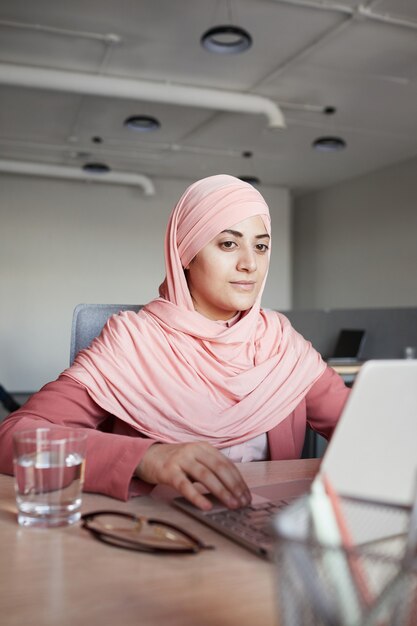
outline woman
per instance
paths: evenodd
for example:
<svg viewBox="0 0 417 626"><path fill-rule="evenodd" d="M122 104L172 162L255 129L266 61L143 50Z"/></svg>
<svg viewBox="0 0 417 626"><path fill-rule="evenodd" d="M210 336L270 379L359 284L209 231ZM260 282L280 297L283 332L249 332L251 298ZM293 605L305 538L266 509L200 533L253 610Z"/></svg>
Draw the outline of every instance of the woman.
<svg viewBox="0 0 417 626"><path fill-rule="evenodd" d="M171 214L165 239L166 277L160 288L160 296L137 312L125 312L112 317L89 349L79 352L73 365L31 398L22 408L7 418L0 428L0 471L12 473L12 432L49 423L89 429L85 489L121 498L148 493L154 484L170 484L199 508L209 509L211 504L195 483L200 483L231 509L250 503L250 492L233 462L300 457L307 420L316 431L329 438L349 393L339 376L326 366L317 351L292 328L284 315L259 308L270 259L270 213L262 196L254 187L231 176L221 175L200 180L187 189Z"/></svg>

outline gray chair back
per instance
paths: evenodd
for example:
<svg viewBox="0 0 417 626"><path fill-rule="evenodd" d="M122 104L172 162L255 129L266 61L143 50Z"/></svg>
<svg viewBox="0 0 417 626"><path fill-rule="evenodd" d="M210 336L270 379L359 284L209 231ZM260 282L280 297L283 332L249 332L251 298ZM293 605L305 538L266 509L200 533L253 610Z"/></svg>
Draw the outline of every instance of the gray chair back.
<svg viewBox="0 0 417 626"><path fill-rule="evenodd" d="M81 350L88 347L94 338L99 335L108 318L112 315L127 310L139 311L143 305L115 304L80 304L75 307L73 314L71 334L70 359L70 365L72 364L77 353Z"/></svg>

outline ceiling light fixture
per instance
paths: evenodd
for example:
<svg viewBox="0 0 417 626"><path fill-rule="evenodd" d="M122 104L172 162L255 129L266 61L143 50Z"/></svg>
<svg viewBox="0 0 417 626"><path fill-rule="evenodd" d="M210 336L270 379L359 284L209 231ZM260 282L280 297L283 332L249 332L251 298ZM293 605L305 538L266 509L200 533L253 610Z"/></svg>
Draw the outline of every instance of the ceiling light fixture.
<svg viewBox="0 0 417 626"><path fill-rule="evenodd" d="M103 163L94 162L90 162L85 164L84 164L82 168L84 172L95 174L103 174L107 173L111 171L109 166Z"/></svg>
<svg viewBox="0 0 417 626"><path fill-rule="evenodd" d="M333 136L325 136L317 138L312 145L316 151L325 152L335 152L344 150L346 148L346 144L345 140L339 137Z"/></svg>
<svg viewBox="0 0 417 626"><path fill-rule="evenodd" d="M260 180L257 176L253 176L247 175L249 176L243 176L237 177L242 181L248 183L252 185L258 185L260 184Z"/></svg>
<svg viewBox="0 0 417 626"><path fill-rule="evenodd" d="M244 175L237 177L242 181L252 185L260 185L261 183L260 179L256 175L250 174L246 175ZM245 159L252 159L253 155L253 152L249 150L246 150L242 152L242 157Z"/></svg>
<svg viewBox="0 0 417 626"><path fill-rule="evenodd" d="M127 117L123 125L132 130L140 132L149 132L154 131L160 128L160 122L155 118L151 116L139 115Z"/></svg>
<svg viewBox="0 0 417 626"><path fill-rule="evenodd" d="M202 46L208 51L223 54L232 54L244 52L252 46L252 37L247 31L242 28L231 25L221 25L208 29L202 36L200 41Z"/></svg>

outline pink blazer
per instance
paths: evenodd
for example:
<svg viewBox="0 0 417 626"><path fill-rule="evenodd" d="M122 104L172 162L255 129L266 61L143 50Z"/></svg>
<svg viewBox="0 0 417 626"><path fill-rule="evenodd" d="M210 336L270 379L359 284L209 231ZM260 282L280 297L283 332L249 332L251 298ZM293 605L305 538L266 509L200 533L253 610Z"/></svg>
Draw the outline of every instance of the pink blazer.
<svg viewBox="0 0 417 626"><path fill-rule="evenodd" d="M49 383L31 397L23 407L6 418L0 426L0 472L13 475L12 436L14 431L53 424L88 429L86 472L84 490L126 500L131 496L148 494L154 486L132 477L137 466L148 448L154 441L144 437L130 426L115 418L96 404L81 385L62 374L56 381ZM350 391L339 376L328 367L302 401L288 417L268 433L270 460L299 458L302 452L307 422L317 432L329 439L337 422Z"/></svg>

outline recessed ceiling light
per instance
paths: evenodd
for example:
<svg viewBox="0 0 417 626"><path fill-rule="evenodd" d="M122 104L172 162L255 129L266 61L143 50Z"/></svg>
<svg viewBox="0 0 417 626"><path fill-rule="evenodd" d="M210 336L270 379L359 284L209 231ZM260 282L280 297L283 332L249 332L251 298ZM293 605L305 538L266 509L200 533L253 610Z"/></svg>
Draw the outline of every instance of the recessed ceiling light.
<svg viewBox="0 0 417 626"><path fill-rule="evenodd" d="M346 142L342 138L333 136L325 136L316 139L312 144L314 149L318 151L325 152L334 152L344 150L346 147Z"/></svg>
<svg viewBox="0 0 417 626"><path fill-rule="evenodd" d="M160 122L155 118L151 116L139 115L134 116L130 116L125 120L124 125L128 128L140 132L148 132L156 130L160 128Z"/></svg>
<svg viewBox="0 0 417 626"><path fill-rule="evenodd" d="M250 48L252 44L252 37L247 31L242 28L230 25L221 25L207 30L202 36L200 41L202 46L209 51L221 54L241 53Z"/></svg>
<svg viewBox="0 0 417 626"><path fill-rule="evenodd" d="M110 167L103 163L93 162L89 162L91 163L86 163L82 168L85 172L90 173L98 174L102 174L110 172Z"/></svg>
<svg viewBox="0 0 417 626"><path fill-rule="evenodd" d="M248 183L252 185L260 185L260 180L258 177L249 175L247 176L243 176L237 177L242 181Z"/></svg>

